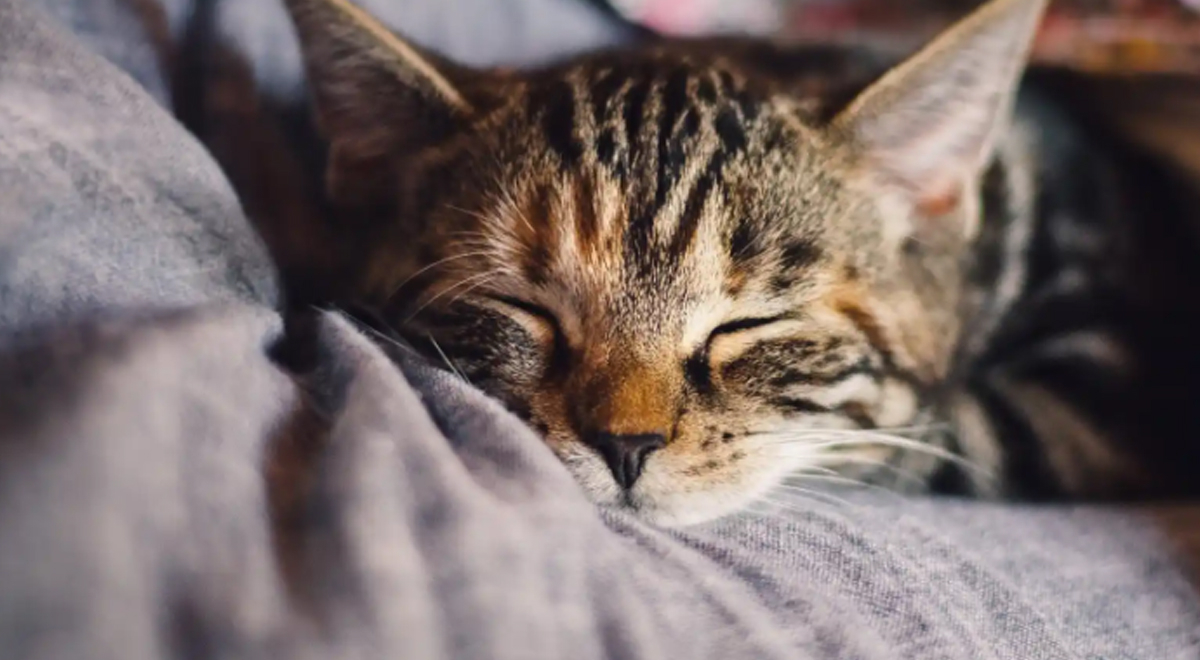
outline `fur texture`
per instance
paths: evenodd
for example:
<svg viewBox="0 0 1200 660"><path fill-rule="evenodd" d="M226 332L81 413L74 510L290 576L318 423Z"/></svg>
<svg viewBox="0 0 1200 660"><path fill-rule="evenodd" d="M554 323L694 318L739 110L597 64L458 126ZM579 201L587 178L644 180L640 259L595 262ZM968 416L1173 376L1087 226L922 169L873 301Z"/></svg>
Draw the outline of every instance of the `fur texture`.
<svg viewBox="0 0 1200 660"><path fill-rule="evenodd" d="M1138 349L1103 325L1076 316L1044 333L1013 338L1014 313L1027 325L1052 321L1031 299L1068 295L1069 277L1032 292L1031 246L1047 224L1089 223L1089 237L1117 208L1096 204L1094 217L1054 212L1041 188L1046 125L1072 130L1056 113L1026 102L1012 119L1023 61L1043 6L1043 0L993 0L904 63L834 49L796 48L738 40L658 42L524 72L467 70L405 42L344 0L289 0L303 44L318 115L330 145L329 186L340 233L353 238L355 258L340 275L353 302L371 307L404 337L505 403L540 432L596 502L630 507L663 524L693 523L743 507L795 476L844 472L853 478L988 494L1035 493L1108 494L1141 487L1147 473L1113 436L1124 428L1099 418L1053 379L1012 373L1012 364L1054 366L1078 358L1109 376L1131 370ZM1089 289L1084 307L1105 316L1104 293ZM1066 258L1090 246L1062 244L1055 255ZM1075 275L1097 287L1095 267ZM1086 177L1104 177L1102 165L1090 162ZM1079 310L1079 290L1071 289L1069 310ZM1119 401L1124 381L1106 396ZM1111 234L1091 247L1108 250Z"/></svg>

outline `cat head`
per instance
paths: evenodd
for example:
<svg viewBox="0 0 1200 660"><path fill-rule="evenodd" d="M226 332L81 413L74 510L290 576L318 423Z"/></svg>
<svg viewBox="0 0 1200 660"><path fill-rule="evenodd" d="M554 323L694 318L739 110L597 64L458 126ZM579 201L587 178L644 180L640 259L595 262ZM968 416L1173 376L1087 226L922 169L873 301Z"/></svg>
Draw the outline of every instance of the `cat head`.
<svg viewBox="0 0 1200 660"><path fill-rule="evenodd" d="M319 121L329 143L328 183L339 231L356 237L358 257L346 272L357 302L377 306L389 322L531 423L596 501L630 507L661 523L690 523L723 514L762 496L792 473L887 460L896 449L863 442L855 430L899 428L922 420L928 391L946 374L959 336L964 256L978 226L978 186L1006 120L1044 0L994 0L835 109L749 46L665 42L588 56L528 72L474 70L454 64L396 36L346 0L289 0L302 44Z"/></svg>

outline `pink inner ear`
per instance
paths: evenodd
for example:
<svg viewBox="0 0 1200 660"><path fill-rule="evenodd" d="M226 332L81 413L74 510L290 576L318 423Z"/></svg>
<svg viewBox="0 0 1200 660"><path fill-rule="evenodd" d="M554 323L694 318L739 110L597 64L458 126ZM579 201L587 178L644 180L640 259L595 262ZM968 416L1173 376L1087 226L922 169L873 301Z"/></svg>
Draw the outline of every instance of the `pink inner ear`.
<svg viewBox="0 0 1200 660"><path fill-rule="evenodd" d="M919 167L915 166L922 156L929 154L890 154L887 161L869 161L868 167L873 169L882 180L894 186L907 200L921 217L937 218L953 212L958 208L965 193L965 170L970 169L969 160L939 167ZM961 160L954 157L953 161Z"/></svg>
<svg viewBox="0 0 1200 660"><path fill-rule="evenodd" d="M936 218L951 213L959 206L962 195L962 184L957 182L947 185L942 185L918 197L915 207L920 214L926 217Z"/></svg>

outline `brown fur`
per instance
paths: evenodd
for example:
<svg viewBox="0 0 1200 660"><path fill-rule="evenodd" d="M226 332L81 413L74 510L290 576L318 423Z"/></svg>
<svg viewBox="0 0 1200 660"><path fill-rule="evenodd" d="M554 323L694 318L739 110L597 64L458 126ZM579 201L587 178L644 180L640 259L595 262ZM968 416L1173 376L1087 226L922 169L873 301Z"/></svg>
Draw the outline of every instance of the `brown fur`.
<svg viewBox="0 0 1200 660"><path fill-rule="evenodd" d="M344 0L289 0L302 39L318 112L332 148L328 183L355 245L354 298L379 308L388 321L532 422L597 501L626 505L662 522L690 522L723 513L763 494L788 473L892 456L865 436L839 449L840 431L903 427L928 419L930 391L950 373L962 323L966 253L978 229L980 183L1007 120L1024 53L1043 3L1039 0L995 0L934 44L875 82L881 66L846 73L833 59L815 67L781 70L782 49L743 42L671 42L586 57L524 73L467 71L405 43ZM651 442L643 468L622 477L612 452Z"/></svg>

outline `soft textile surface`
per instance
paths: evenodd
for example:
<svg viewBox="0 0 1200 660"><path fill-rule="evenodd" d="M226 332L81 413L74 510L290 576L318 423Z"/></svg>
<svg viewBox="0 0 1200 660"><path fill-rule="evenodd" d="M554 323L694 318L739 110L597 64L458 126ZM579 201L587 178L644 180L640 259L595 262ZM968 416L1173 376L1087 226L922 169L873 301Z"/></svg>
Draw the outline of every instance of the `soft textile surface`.
<svg viewBox="0 0 1200 660"><path fill-rule="evenodd" d="M1091 509L1039 509L911 500L867 492L818 501L782 494L763 511L676 533L650 528L624 515L592 509L541 442L486 398L395 347L390 357L340 317L319 313L282 345L273 282L262 251L214 164L147 92L16 0L0 2L0 658L33 659L252 658L557 659L990 658L1195 658L1200 652L1200 604L1168 531L1200 516Z"/></svg>

